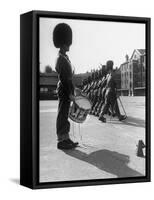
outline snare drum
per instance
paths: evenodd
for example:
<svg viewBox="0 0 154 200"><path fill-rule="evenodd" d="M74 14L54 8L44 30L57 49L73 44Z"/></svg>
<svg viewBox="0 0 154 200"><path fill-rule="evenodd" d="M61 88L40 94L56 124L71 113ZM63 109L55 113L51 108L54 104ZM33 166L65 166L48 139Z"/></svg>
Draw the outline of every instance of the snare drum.
<svg viewBox="0 0 154 200"><path fill-rule="evenodd" d="M80 95L75 97L75 101L71 103L71 105L69 111L69 118L73 121L77 123L83 123L86 119L87 116L90 111L91 107L91 103L88 98L84 96L81 93Z"/></svg>

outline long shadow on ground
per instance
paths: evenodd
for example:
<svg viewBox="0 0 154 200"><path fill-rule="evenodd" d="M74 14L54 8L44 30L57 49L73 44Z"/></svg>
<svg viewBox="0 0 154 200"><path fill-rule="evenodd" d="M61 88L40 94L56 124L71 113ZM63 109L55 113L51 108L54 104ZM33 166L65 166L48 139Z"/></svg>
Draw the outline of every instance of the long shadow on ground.
<svg viewBox="0 0 154 200"><path fill-rule="evenodd" d="M121 177L129 177L140 176L144 176L144 175L137 171L128 167L129 160L129 156L115 152L104 149L103 150L99 150L89 154L87 154L77 149L73 150L65 151L64 152L70 156L74 157L78 159L93 165L99 169L115 175L120 178Z"/></svg>
<svg viewBox="0 0 154 200"><path fill-rule="evenodd" d="M124 122L123 120L121 124L123 125L127 125L136 127L145 128L145 120L138 118L133 117L131 116L127 116L127 118ZM114 124L117 124L116 120L114 120L110 123Z"/></svg>

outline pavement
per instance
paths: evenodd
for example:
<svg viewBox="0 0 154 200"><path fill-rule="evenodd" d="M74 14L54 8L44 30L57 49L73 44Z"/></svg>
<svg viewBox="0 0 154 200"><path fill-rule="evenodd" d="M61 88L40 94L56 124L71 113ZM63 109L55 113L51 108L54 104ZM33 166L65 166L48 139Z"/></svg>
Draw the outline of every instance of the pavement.
<svg viewBox="0 0 154 200"><path fill-rule="evenodd" d="M96 116L89 115L84 123L80 125L71 121L71 129L70 134L73 141L79 141L80 146L73 150L62 151L57 149L56 127L55 126L57 111L58 101L40 101L40 182L47 182L64 181L77 180L100 179L113 178L130 177L145 176L145 158L143 158L136 156L137 145L139 140L143 140L145 144L145 97L120 97L128 117L125 121L121 122L116 118L107 117L107 123L100 122ZM121 113L123 113L122 107L120 106Z"/></svg>

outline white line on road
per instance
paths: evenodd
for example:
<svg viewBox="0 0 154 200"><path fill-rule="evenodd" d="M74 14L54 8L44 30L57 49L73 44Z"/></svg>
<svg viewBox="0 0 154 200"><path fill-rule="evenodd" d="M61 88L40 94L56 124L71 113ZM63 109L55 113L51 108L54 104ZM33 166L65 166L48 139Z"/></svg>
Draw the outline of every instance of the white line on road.
<svg viewBox="0 0 154 200"><path fill-rule="evenodd" d="M40 113L46 113L53 112L57 112L57 107L56 109L54 108L52 109L40 110Z"/></svg>

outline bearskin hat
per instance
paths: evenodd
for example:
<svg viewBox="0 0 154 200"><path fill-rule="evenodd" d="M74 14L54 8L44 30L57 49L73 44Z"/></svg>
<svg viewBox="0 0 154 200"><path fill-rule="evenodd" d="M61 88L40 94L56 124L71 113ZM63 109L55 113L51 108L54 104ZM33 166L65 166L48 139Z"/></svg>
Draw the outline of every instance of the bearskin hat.
<svg viewBox="0 0 154 200"><path fill-rule="evenodd" d="M92 72L92 76L91 74L92 80L94 80L95 76L95 72Z"/></svg>
<svg viewBox="0 0 154 200"><path fill-rule="evenodd" d="M53 35L53 41L56 48L59 48L63 46L64 45L69 45L69 47L72 43L72 30L69 25L64 23L61 23L55 26L57 27L54 28Z"/></svg>
<svg viewBox="0 0 154 200"><path fill-rule="evenodd" d="M89 84L92 80L92 77L90 76L88 76L88 82Z"/></svg>
<svg viewBox="0 0 154 200"><path fill-rule="evenodd" d="M103 77L102 76L102 72L103 71L99 70L99 78Z"/></svg>
<svg viewBox="0 0 154 200"><path fill-rule="evenodd" d="M112 70L113 70L113 64L114 64L112 60L110 60L106 62L106 67L107 71Z"/></svg>
<svg viewBox="0 0 154 200"><path fill-rule="evenodd" d="M86 79L83 80L83 85L86 85L88 82L88 80Z"/></svg>
<svg viewBox="0 0 154 200"><path fill-rule="evenodd" d="M102 65L101 72L102 72L102 76L106 75L106 65Z"/></svg>

